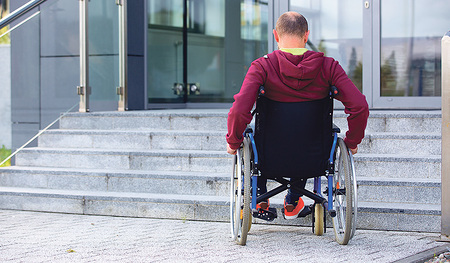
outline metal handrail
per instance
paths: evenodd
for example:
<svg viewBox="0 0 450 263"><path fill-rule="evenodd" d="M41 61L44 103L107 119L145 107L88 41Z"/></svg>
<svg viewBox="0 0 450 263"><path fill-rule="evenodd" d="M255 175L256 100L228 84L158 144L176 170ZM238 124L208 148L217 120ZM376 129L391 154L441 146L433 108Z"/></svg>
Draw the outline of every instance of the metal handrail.
<svg viewBox="0 0 450 263"><path fill-rule="evenodd" d="M70 112L77 106L78 106L78 103L75 104L75 105L62 114L55 120L43 129L39 131L39 132L23 145L19 148L13 153L11 154L5 159L0 163L0 167L22 150L24 148L41 135L51 127L62 118L68 114Z"/></svg>
<svg viewBox="0 0 450 263"><path fill-rule="evenodd" d="M14 11L4 18L0 20L0 29L8 25L25 14L27 13L34 8L38 6L48 0L32 0L18 8Z"/></svg>

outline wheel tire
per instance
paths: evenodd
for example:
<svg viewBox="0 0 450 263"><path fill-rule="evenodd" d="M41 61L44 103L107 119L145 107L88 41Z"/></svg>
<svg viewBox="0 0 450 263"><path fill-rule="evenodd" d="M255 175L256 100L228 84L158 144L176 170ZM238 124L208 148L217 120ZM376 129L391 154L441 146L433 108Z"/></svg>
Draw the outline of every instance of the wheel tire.
<svg viewBox="0 0 450 263"><path fill-rule="evenodd" d="M250 160L251 156L249 140L245 137L243 147L238 150L235 158L234 159L234 168L231 180L230 207L230 219L231 223L232 237L238 245L246 245L247 234L251 227L251 221L252 219L250 206L251 200L251 193L250 189L251 185L251 171Z"/></svg>
<svg viewBox="0 0 450 263"><path fill-rule="evenodd" d="M335 172L333 180L333 206L336 211L336 216L332 219L335 236L337 242L342 245L346 245L353 236L355 231L356 223L357 204L356 199L356 181L351 156L343 140L339 137L336 149Z"/></svg>
<svg viewBox="0 0 450 263"><path fill-rule="evenodd" d="M236 215L236 204L238 197L238 191L237 193L238 185L238 174L241 174L240 149L238 149L236 154L233 159L233 172L231 176L230 193L230 222L232 238L234 240L236 240L237 232L238 232L238 228L236 224L237 223L235 219Z"/></svg>
<svg viewBox="0 0 450 263"><path fill-rule="evenodd" d="M322 236L324 232L324 207L320 204L315 204L314 207L314 234L318 236Z"/></svg>

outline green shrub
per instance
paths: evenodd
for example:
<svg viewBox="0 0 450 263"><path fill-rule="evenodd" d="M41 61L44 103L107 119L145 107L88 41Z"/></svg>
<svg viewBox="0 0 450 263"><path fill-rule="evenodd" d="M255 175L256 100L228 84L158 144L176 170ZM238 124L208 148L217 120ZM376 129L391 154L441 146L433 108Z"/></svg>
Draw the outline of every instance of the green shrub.
<svg viewBox="0 0 450 263"><path fill-rule="evenodd" d="M10 44L10 35L9 33L0 38L0 44ZM3 27L5 28L0 29L0 35L1 35L6 32L9 28L7 27Z"/></svg>
<svg viewBox="0 0 450 263"><path fill-rule="evenodd" d="M11 154L11 150L6 148L3 144L2 147L0 150L0 164L4 160ZM3 167L8 166L12 165L11 164L9 159L5 164L1 165Z"/></svg>

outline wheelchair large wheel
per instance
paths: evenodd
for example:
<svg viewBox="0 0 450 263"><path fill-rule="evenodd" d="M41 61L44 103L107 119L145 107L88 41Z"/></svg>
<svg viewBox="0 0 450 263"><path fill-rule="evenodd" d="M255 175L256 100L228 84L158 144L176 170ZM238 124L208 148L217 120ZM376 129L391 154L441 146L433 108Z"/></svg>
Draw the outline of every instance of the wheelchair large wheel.
<svg viewBox="0 0 450 263"><path fill-rule="evenodd" d="M231 180L230 207L230 216L232 236L236 243L240 245L246 245L247 235L250 228L252 219L250 206L251 202L251 193L250 189L251 185L251 172L250 159L251 155L249 142L246 137L242 148L238 149L237 154L234 159L233 174Z"/></svg>
<svg viewBox="0 0 450 263"><path fill-rule="evenodd" d="M346 245L353 236L356 228L356 215L357 211L356 190L356 182L352 157L343 140L339 137L336 149L335 169L333 191L333 206L336 211L336 215L332 220L336 240L339 244Z"/></svg>

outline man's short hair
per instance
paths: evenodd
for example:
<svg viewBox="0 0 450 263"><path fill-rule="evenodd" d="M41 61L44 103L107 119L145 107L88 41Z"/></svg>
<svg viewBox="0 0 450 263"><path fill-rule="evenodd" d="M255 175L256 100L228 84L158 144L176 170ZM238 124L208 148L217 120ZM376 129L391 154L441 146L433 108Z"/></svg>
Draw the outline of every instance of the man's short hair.
<svg viewBox="0 0 450 263"><path fill-rule="evenodd" d="M275 28L279 36L286 35L290 35L294 36L303 37L308 30L308 24L306 18L302 15L296 12L286 12L279 17L276 24L276 28Z"/></svg>

